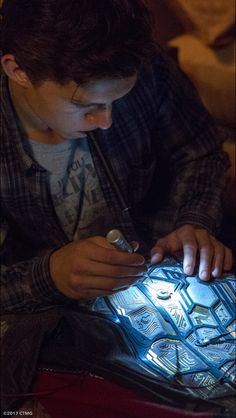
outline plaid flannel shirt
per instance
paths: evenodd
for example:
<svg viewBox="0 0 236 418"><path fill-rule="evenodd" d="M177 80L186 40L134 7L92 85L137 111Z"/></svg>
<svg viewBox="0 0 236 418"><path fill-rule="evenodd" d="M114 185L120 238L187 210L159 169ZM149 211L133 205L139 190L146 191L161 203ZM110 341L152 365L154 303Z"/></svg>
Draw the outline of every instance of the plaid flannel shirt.
<svg viewBox="0 0 236 418"><path fill-rule="evenodd" d="M222 144L211 118L202 105L195 90L190 82L168 57L160 53L153 62L141 71L137 84L131 92L113 105L113 126L106 131L98 129L93 134L104 160L112 167L113 173L130 210L126 211L122 210L115 188L105 170L92 139L90 145L92 155L104 196L116 222L114 226L122 229L128 239L140 239L150 247L157 239L184 224L189 223L205 228L211 233L215 233L221 221L221 197L224 184L224 173L228 165L228 160L221 148ZM24 311L29 312L40 310L52 305L68 303L68 299L57 290L50 276L49 261L51 252L69 242L56 216L49 190L49 174L33 158L26 135L16 114L9 95L7 79L3 74L1 80L2 95L1 102L2 135L1 152L1 257L2 261L1 274L1 287L2 305L4 312Z"/></svg>

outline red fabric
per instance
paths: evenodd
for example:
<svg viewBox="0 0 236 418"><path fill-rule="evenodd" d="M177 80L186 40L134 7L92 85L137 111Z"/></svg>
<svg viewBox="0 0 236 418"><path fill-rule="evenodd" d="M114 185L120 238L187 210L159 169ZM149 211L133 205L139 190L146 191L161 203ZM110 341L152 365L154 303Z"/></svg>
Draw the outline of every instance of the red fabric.
<svg viewBox="0 0 236 418"><path fill-rule="evenodd" d="M165 406L159 405L150 401L137 391L125 388L108 380L98 377L90 375L82 376L69 375L39 371L37 374L33 389L33 392L50 392L50 394L37 396L37 398L52 418L212 418L212 415L207 413L195 413Z"/></svg>

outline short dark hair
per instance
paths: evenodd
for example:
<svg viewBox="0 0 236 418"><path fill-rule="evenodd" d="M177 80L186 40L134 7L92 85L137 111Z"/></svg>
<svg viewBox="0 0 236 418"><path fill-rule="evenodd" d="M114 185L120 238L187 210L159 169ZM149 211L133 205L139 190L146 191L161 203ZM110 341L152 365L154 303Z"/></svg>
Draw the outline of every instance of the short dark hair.
<svg viewBox="0 0 236 418"><path fill-rule="evenodd" d="M2 29L3 35L3 54L9 53L14 54L17 63L27 74L33 83L38 83L45 80L51 80L63 84L73 80L79 85L87 82L92 79L96 79L104 77L129 77L139 70L141 66L149 60L155 50L151 18L145 0L5 0L2 7L3 25Z"/></svg>

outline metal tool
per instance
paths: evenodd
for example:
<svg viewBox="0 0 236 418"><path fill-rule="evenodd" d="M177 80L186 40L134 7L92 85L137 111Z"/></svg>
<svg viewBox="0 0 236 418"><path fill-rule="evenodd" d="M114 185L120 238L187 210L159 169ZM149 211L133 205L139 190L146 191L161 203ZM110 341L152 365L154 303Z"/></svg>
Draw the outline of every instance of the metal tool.
<svg viewBox="0 0 236 418"><path fill-rule="evenodd" d="M134 251L134 250L124 237L122 233L118 229L114 229L110 231L109 231L106 237L108 242L115 246L118 250L126 252L133 253Z"/></svg>

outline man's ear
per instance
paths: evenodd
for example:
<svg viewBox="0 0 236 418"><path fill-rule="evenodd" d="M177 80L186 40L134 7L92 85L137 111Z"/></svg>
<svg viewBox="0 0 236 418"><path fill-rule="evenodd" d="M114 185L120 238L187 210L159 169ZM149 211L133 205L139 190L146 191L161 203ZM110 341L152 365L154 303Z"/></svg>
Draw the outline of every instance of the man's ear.
<svg viewBox="0 0 236 418"><path fill-rule="evenodd" d="M7 76L18 84L23 87L27 87L29 85L30 81L26 73L21 69L17 63L13 54L5 54L1 59L1 61L2 67Z"/></svg>

